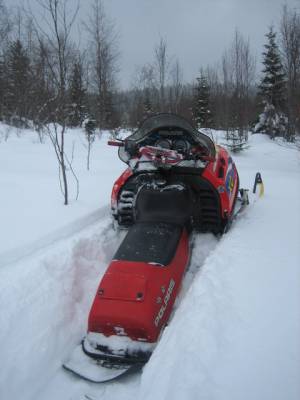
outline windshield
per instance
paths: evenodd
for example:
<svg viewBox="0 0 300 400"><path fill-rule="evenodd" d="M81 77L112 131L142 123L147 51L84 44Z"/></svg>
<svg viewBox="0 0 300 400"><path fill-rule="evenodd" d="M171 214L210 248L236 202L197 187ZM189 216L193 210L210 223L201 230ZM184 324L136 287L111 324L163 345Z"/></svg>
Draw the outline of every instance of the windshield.
<svg viewBox="0 0 300 400"><path fill-rule="evenodd" d="M164 113L155 115L145 120L137 130L125 140L125 147L121 147L119 150L119 156L124 162L128 162L131 157L131 149L137 148L135 146L153 145L158 139L158 137L163 138L163 137L168 138L177 136L178 138L182 137L187 138L194 143L204 147L206 149L208 157L215 158L215 146L212 140L208 136L203 133L198 131L190 125L190 123L183 118L177 115Z"/></svg>

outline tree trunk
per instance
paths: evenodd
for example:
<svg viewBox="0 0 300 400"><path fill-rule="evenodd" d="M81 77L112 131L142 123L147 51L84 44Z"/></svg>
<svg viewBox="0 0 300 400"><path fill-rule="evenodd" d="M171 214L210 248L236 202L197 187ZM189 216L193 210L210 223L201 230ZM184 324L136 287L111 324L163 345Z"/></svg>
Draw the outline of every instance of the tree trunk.
<svg viewBox="0 0 300 400"><path fill-rule="evenodd" d="M89 139L88 143L88 147L87 162L87 169L89 172L90 166L90 159L91 143Z"/></svg>
<svg viewBox="0 0 300 400"><path fill-rule="evenodd" d="M64 127L61 131L61 137L60 156L60 163L62 171L63 180L64 194L64 205L68 205L68 184L67 180L66 167L64 153L64 139L65 129Z"/></svg>

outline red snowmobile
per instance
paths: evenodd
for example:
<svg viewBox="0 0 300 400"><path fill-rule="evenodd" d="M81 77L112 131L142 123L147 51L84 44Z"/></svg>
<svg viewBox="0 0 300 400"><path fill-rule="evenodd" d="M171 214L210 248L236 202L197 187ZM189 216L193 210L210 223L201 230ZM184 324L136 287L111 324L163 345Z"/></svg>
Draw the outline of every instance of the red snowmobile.
<svg viewBox="0 0 300 400"><path fill-rule="evenodd" d="M123 141L110 142L109 144L119 146L119 157L129 166L113 185L111 204L113 218L118 227L127 228L128 232L113 258L100 283L91 308L88 321L88 333L69 361L65 364L65 368L91 381L100 382L110 380L133 369L139 368L147 362L169 318L190 258L190 241L191 231L211 232L217 235L224 233L229 227L238 209L237 205L243 206L247 204L247 192L241 190L239 195L239 180L237 170L231 157L225 149L215 145L209 137L193 128L184 118L170 114L159 114L146 120L137 131Z"/></svg>

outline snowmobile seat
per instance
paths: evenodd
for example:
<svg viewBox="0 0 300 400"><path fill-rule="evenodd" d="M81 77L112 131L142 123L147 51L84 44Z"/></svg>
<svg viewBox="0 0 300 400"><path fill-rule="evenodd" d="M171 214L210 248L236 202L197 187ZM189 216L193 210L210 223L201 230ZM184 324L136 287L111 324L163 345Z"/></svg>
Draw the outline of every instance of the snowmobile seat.
<svg viewBox="0 0 300 400"><path fill-rule="evenodd" d="M169 264L172 260L176 251L182 232L182 227L176 224L161 222L157 223L149 222L139 222L132 226L129 230L125 238L113 258L115 260L121 260L139 262L145 262L165 266Z"/></svg>

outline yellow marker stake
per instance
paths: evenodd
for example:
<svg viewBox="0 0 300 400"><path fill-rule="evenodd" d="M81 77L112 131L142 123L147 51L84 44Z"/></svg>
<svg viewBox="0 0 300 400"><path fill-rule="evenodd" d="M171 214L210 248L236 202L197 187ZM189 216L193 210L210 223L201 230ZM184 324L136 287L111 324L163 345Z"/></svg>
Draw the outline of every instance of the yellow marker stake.
<svg viewBox="0 0 300 400"><path fill-rule="evenodd" d="M264 186L261 175L258 171L258 173L256 173L254 185L253 189L253 193L256 193L257 186L259 186L259 197L262 197L264 194Z"/></svg>

